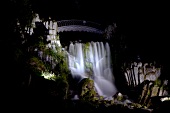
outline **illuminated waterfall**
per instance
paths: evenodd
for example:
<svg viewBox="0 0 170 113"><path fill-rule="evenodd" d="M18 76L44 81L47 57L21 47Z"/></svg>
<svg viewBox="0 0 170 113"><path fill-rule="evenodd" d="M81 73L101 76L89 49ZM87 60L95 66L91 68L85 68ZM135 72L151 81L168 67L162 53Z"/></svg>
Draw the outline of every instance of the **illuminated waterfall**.
<svg viewBox="0 0 170 113"><path fill-rule="evenodd" d="M68 54L69 63L69 67L71 71L71 73L73 77L74 78L78 77L80 81L84 78L90 78L94 80L94 83L96 90L100 96L108 97L112 97L117 91L117 89L114 84L114 77L112 72L111 63L111 56L110 47L107 41L105 44L102 42L91 42L85 43L75 42L74 45L72 41L69 46Z"/></svg>

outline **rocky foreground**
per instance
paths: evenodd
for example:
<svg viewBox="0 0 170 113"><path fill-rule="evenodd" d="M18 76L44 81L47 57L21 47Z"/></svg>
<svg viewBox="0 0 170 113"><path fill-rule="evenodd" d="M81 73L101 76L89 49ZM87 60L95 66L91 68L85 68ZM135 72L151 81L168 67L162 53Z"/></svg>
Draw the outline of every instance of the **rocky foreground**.
<svg viewBox="0 0 170 113"><path fill-rule="evenodd" d="M166 101L166 102L160 104L160 106L154 109L140 108L137 107L130 104L117 103L111 104L113 105L106 106L106 104L98 104L98 106L97 107L88 102L86 102L79 100L63 100L52 97L44 94L40 96L37 95L39 94L28 94L28 93L24 95L16 95L7 99L7 100L10 99L10 101L6 101L5 105L6 111L11 111L16 112L14 111L21 112L43 112L45 111L51 113L49 112L66 113L161 113L162 111L165 113L167 112L168 113L170 102L170 101Z"/></svg>
<svg viewBox="0 0 170 113"><path fill-rule="evenodd" d="M45 111L49 112L76 113L121 113L119 112L128 113L159 113L163 111L164 111L164 113L169 110L170 102L170 101L159 102L154 101L156 106L152 106L152 109L134 102L130 99L124 95L121 95L121 93L117 93L117 94L113 96L113 99L107 100L101 96L100 96L93 90L94 86L93 85L93 81L92 81L88 79L82 81L77 89L77 98L73 97L69 92L67 97L66 99L64 93L65 89L61 90L56 89L56 82L53 82L45 79L41 77L36 77L38 78L34 78L34 79L29 87L15 87L15 88L11 86L11 89L7 89L8 94L4 96L3 101L3 105L5 109L5 111L20 112L37 112Z"/></svg>

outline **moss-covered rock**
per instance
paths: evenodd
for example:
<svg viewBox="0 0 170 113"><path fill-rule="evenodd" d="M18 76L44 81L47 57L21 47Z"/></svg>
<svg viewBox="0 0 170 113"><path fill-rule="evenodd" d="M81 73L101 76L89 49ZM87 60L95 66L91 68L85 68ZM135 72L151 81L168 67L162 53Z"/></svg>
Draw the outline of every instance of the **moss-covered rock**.
<svg viewBox="0 0 170 113"><path fill-rule="evenodd" d="M79 91L80 99L90 100L94 100L91 98L94 98L97 94L95 90L94 84L93 80L92 80L88 78L85 78L82 80L81 81L78 86L79 86Z"/></svg>
<svg viewBox="0 0 170 113"><path fill-rule="evenodd" d="M114 104L114 99L112 100L104 100L106 99L102 96L98 95L98 94L95 89L94 82L94 81L88 78L84 78L79 84L78 87L79 85L79 93L80 101L82 101L84 103L89 104L89 105L94 107L95 108L99 108L97 107L103 106L107 107Z"/></svg>

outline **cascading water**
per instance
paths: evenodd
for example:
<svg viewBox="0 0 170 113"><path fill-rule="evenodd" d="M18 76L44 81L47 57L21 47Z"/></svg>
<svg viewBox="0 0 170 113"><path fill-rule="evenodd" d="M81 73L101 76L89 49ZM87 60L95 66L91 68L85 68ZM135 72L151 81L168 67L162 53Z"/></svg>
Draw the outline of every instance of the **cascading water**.
<svg viewBox="0 0 170 113"><path fill-rule="evenodd" d="M112 72L111 63L111 57L110 48L108 42L105 43L105 46L103 42L91 42L85 43L75 42L74 45L72 41L69 46L68 55L68 59L69 67L71 71L73 78L77 79L80 81L84 78L90 78L94 80L95 89L100 96L102 96L107 97L105 98L112 97L117 91L117 89L114 84L114 77Z"/></svg>

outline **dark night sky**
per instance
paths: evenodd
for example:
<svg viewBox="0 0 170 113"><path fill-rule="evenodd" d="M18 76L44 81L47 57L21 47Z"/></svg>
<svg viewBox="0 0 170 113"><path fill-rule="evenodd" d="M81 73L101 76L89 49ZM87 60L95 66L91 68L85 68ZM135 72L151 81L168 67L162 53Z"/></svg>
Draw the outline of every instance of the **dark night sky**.
<svg viewBox="0 0 170 113"><path fill-rule="evenodd" d="M116 22L118 26L124 34L131 35L135 35L132 37L150 37L150 36L154 37L153 34L163 33L164 30L168 20L168 8L166 3L154 2L120 2L122 1L116 2L118 1L105 0L99 1L101 0L62 0L58 1L52 0L35 0L36 4L38 4L36 8L44 14L48 13L54 17L58 20L71 19L81 19L93 21L103 24L111 24L112 22Z"/></svg>

